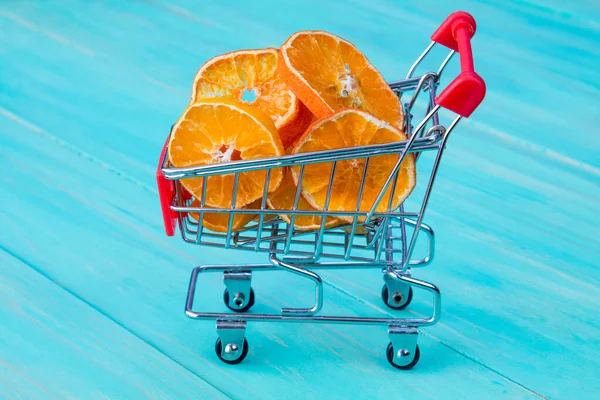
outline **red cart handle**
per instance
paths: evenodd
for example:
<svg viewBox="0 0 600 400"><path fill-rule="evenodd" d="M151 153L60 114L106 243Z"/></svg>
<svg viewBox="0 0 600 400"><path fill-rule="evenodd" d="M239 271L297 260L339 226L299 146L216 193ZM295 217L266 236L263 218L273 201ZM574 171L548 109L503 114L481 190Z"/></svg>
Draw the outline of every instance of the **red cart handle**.
<svg viewBox="0 0 600 400"><path fill-rule="evenodd" d="M169 140L169 136L163 147L159 160L156 174L157 184L165 231L167 236L174 236L175 227L177 223L177 213L169 208L172 204L175 194L174 182L166 179L161 171L162 163L164 159Z"/></svg>
<svg viewBox="0 0 600 400"><path fill-rule="evenodd" d="M476 30L476 23L473 17L467 12L459 11L451 14L431 36L431 40L446 47L458 52L460 56L461 72L436 98L436 104L465 117L469 117L484 99L486 91L485 81L475 72L471 44L471 39Z"/></svg>

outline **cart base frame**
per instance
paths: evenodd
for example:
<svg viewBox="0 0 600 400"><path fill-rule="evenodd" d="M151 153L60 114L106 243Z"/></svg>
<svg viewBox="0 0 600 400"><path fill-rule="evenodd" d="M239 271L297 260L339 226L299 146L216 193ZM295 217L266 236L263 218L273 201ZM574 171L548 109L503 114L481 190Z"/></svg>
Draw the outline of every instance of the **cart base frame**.
<svg viewBox="0 0 600 400"><path fill-rule="evenodd" d="M192 271L186 302L185 315L193 319L209 319L216 320L217 339L215 349L218 357L226 363L233 364L241 362L248 354L248 343L245 337L247 322L296 322L342 324L387 325L390 342L385 355L392 366L401 369L411 369L418 361L420 353L417 343L418 335L418 327L432 325L439 321L441 306L441 296L439 288L431 283L411 277L411 270L397 271L382 263L342 263L288 264L271 255L269 264L229 265L205 265L196 267ZM382 270L384 283L383 290L383 301L389 307L396 310L405 308L411 301L413 288L424 290L431 293L433 298L432 315L426 318L368 317L325 315L319 314L323 304L323 280L314 270L333 269L368 269L377 268ZM290 271L315 282L315 305L309 308L282 308L281 313L246 313L254 303L254 292L251 285L253 272L282 271ZM222 273L224 282L224 301L226 306L235 313L208 312L194 310L194 303L199 276L207 273Z"/></svg>

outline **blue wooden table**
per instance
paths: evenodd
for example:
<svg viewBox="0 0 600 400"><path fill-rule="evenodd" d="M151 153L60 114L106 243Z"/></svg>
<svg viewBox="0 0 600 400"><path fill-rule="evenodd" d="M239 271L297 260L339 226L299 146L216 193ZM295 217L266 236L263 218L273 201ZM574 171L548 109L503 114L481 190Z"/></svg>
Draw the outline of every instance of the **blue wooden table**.
<svg viewBox="0 0 600 400"><path fill-rule="evenodd" d="M600 7L596 1L523 0L421 1L205 1L177 0L135 1L9 1L0 2L0 228L0 398L12 399L357 398L421 399L543 398L600 399L600 240L600 140L598 104L600 96ZM277 46L298 29L326 29L353 41L389 79L401 78L439 23L456 8L470 11L479 22L474 44L476 67L488 84L488 96L481 108L452 135L425 221L434 227L438 237L436 262L416 275L439 284L443 294L443 315L439 325L421 330L421 362L409 373L390 369L384 356L387 337L385 327L265 324L249 324L250 355L239 367L222 364L214 355L215 323L185 319L182 310L190 269L200 263L265 262L265 256L199 248L164 236L154 180L155 163L170 127L186 105L195 71L209 57L237 49ZM390 315L380 300L381 276L377 271L326 274L325 294L330 312ZM304 304L311 288L265 275L256 277L257 311L276 311L280 306ZM222 284L217 278L206 289L207 307L221 309ZM417 293L408 313L420 315L428 311L429 299Z"/></svg>

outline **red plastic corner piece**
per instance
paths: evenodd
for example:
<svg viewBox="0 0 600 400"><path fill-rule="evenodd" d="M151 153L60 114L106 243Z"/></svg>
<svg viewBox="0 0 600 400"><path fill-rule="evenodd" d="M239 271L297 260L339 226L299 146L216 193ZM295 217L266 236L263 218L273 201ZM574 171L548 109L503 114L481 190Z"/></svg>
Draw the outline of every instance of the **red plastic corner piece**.
<svg viewBox="0 0 600 400"><path fill-rule="evenodd" d="M485 97L486 91L486 87L482 78L474 72L462 72L459 76L452 81L440 94L435 100L437 104L466 118L468 118L478 107Z"/></svg>
<svg viewBox="0 0 600 400"><path fill-rule="evenodd" d="M177 222L177 213L169 208L172 203L175 196L175 191L174 182L166 179L162 173L161 168L162 164L167 148L169 138L167 138L159 159L156 175L158 191L160 200L160 204L163 217L165 232L167 236L174 236L175 229Z"/></svg>
<svg viewBox="0 0 600 400"><path fill-rule="evenodd" d="M459 52L459 49L457 41L454 35L454 29L460 25L463 25L467 27L469 34L469 39L474 36L476 29L476 23L474 18L469 13L462 11L458 11L451 14L438 28L431 36L431 40L455 51Z"/></svg>
<svg viewBox="0 0 600 400"><path fill-rule="evenodd" d="M469 117L484 99L486 92L485 81L475 72L471 44L471 40L476 30L476 22L470 14L462 11L458 11L450 15L431 36L432 40L458 52L460 56L461 72L440 94L436 99L437 104L464 117Z"/></svg>

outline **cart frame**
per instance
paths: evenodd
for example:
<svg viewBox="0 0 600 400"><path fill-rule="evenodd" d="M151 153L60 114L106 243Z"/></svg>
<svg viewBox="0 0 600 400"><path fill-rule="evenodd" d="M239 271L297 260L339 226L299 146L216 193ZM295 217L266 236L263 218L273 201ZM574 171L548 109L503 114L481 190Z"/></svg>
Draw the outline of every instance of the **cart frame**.
<svg viewBox="0 0 600 400"><path fill-rule="evenodd" d="M441 316L441 293L434 284L412 277L411 268L426 266L433 261L435 240L433 231L423 220L438 169L450 134L463 117L468 117L485 97L485 83L474 71L470 42L475 30L475 21L468 13L457 12L450 15L432 36L432 41L411 67L404 80L388 83L402 101L402 95L412 92L410 100L404 104L406 140L400 142L289 155L276 158L237 161L184 168L174 168L169 165L166 143L160 158L157 177L166 232L172 237L177 224L184 241L200 245L269 253L269 264L204 265L193 268L184 312L191 319L216 319L218 338L214 349L222 361L232 364L240 362L247 356L248 348L245 333L247 321L298 322L345 324L374 324L387 325L390 339L386 354L391 365L400 369L410 369L418 362L420 353L417 343L418 327L435 324ZM424 290L432 295L432 314L424 318L335 316L320 315L323 304L323 281L316 271L326 269L366 269L381 268L384 281L382 296L384 303L397 311L408 306L412 298L412 288ZM279 314L246 313L255 302L251 281L253 272L288 271L313 282L315 287L314 303L311 307L283 308ZM415 212L405 212L403 205L394 210L391 203L400 166L409 154L413 154L417 163L422 152L436 152L419 210ZM328 207L337 162L352 159L366 159L356 210L352 211L331 211ZM298 210L305 165L331 162L328 191L324 210ZM270 210L266 203L271 172L274 168L299 167L300 171L293 209L285 210ZM359 212L360 199L370 158L383 155L398 155L398 160L371 208ZM225 288L224 303L233 313L198 311L194 306L200 274L223 272ZM263 199L259 209L236 208L234 204L240 173L266 169ZM205 206L206 189L208 176L233 173L234 182L230 208L213 208ZM205 212L230 214L257 214L257 222L237 232L232 229L232 216L226 233L206 232L200 222ZM437 43L452 49L436 71L414 77L415 71ZM444 69L457 51L461 56L461 73L437 96L437 89ZM187 178L202 178L204 191L198 200L200 206L192 206L192 198L184 190L180 181ZM310 231L302 231L294 227L295 218L300 215L321 216L320 228ZM427 97L425 116L413 127L413 107L419 95L424 93ZM326 218L337 216L351 217L353 222L341 227L325 228ZM414 258L413 254L420 232L425 233L427 248L424 256ZM440 123L442 107L457 114L447 127ZM386 210L381 211L379 206L387 191L391 191L390 200ZM291 219L288 224L276 215L287 214ZM358 226L364 228L364 234L356 234ZM189 213L199 213L196 220Z"/></svg>

